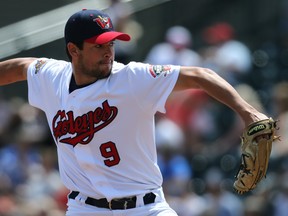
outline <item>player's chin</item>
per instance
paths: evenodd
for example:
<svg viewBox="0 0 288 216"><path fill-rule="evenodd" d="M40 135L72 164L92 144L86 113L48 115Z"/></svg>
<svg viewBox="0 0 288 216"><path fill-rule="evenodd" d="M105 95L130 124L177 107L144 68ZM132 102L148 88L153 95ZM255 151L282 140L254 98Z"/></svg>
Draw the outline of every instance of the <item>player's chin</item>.
<svg viewBox="0 0 288 216"><path fill-rule="evenodd" d="M103 65L101 68L102 73L105 77L105 74L110 75L112 69L112 65Z"/></svg>
<svg viewBox="0 0 288 216"><path fill-rule="evenodd" d="M98 74L98 79L103 79L109 77L111 73L112 67L111 65L111 67L107 66L105 67L101 67L101 72L102 73Z"/></svg>

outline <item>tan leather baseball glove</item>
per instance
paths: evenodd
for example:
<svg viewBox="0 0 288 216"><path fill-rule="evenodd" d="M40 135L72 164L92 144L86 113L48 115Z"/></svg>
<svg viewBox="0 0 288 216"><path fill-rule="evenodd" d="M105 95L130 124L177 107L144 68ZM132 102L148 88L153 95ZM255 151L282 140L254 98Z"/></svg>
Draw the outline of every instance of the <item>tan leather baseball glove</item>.
<svg viewBox="0 0 288 216"><path fill-rule="evenodd" d="M267 119L259 121L253 123L244 129L243 134L241 138L241 164L238 172L235 177L236 179L233 186L236 192L240 194L253 190L266 174L271 151L272 149L272 142L279 138L279 136L276 136L275 132L277 128L276 123L272 118Z"/></svg>

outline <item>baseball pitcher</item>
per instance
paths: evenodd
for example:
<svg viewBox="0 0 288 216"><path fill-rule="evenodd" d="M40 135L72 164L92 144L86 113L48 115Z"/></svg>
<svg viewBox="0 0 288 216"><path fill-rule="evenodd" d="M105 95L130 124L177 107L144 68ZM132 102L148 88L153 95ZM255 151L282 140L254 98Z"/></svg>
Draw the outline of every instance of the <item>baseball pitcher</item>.
<svg viewBox="0 0 288 216"><path fill-rule="evenodd" d="M49 126L57 147L60 174L63 182L69 191L66 216L113 216L117 215L146 216L167 216L178 215L169 206L165 199L162 188L162 177L157 163L154 128L154 116L157 111L165 113L165 103L170 93L174 91L196 88L202 89L217 100L233 109L242 119L246 126L261 120L270 119L264 114L260 113L242 99L232 86L210 69L195 67L185 67L173 65L153 65L137 62L131 62L126 65L114 61L114 40L130 41L130 35L114 31L110 16L98 10L82 10L72 15L68 20L65 27L65 36L66 48L69 61L58 60L45 58L17 58L4 61L0 63L0 86L20 81L27 80L29 103L45 112Z"/></svg>

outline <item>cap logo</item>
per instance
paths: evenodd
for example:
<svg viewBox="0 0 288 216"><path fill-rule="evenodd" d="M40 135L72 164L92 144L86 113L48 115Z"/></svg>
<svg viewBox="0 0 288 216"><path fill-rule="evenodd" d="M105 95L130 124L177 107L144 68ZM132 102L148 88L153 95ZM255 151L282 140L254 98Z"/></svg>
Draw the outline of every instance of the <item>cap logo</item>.
<svg viewBox="0 0 288 216"><path fill-rule="evenodd" d="M99 17L97 19L96 17L93 21L97 22L98 25L103 29L108 29L112 28L112 23L110 18L108 17L97 16Z"/></svg>

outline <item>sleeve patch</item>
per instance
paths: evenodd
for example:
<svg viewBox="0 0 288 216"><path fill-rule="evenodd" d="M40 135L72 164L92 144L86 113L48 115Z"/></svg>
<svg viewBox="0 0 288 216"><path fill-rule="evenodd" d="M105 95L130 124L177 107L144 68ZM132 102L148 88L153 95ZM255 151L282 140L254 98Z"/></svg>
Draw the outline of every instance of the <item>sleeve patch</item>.
<svg viewBox="0 0 288 216"><path fill-rule="evenodd" d="M46 63L46 60L40 59L38 60L37 61L35 65L35 74L37 74L40 70L42 66Z"/></svg>
<svg viewBox="0 0 288 216"><path fill-rule="evenodd" d="M155 78L161 75L162 73L164 77L171 72L171 66L167 65L150 65L149 67L149 71L153 78Z"/></svg>

